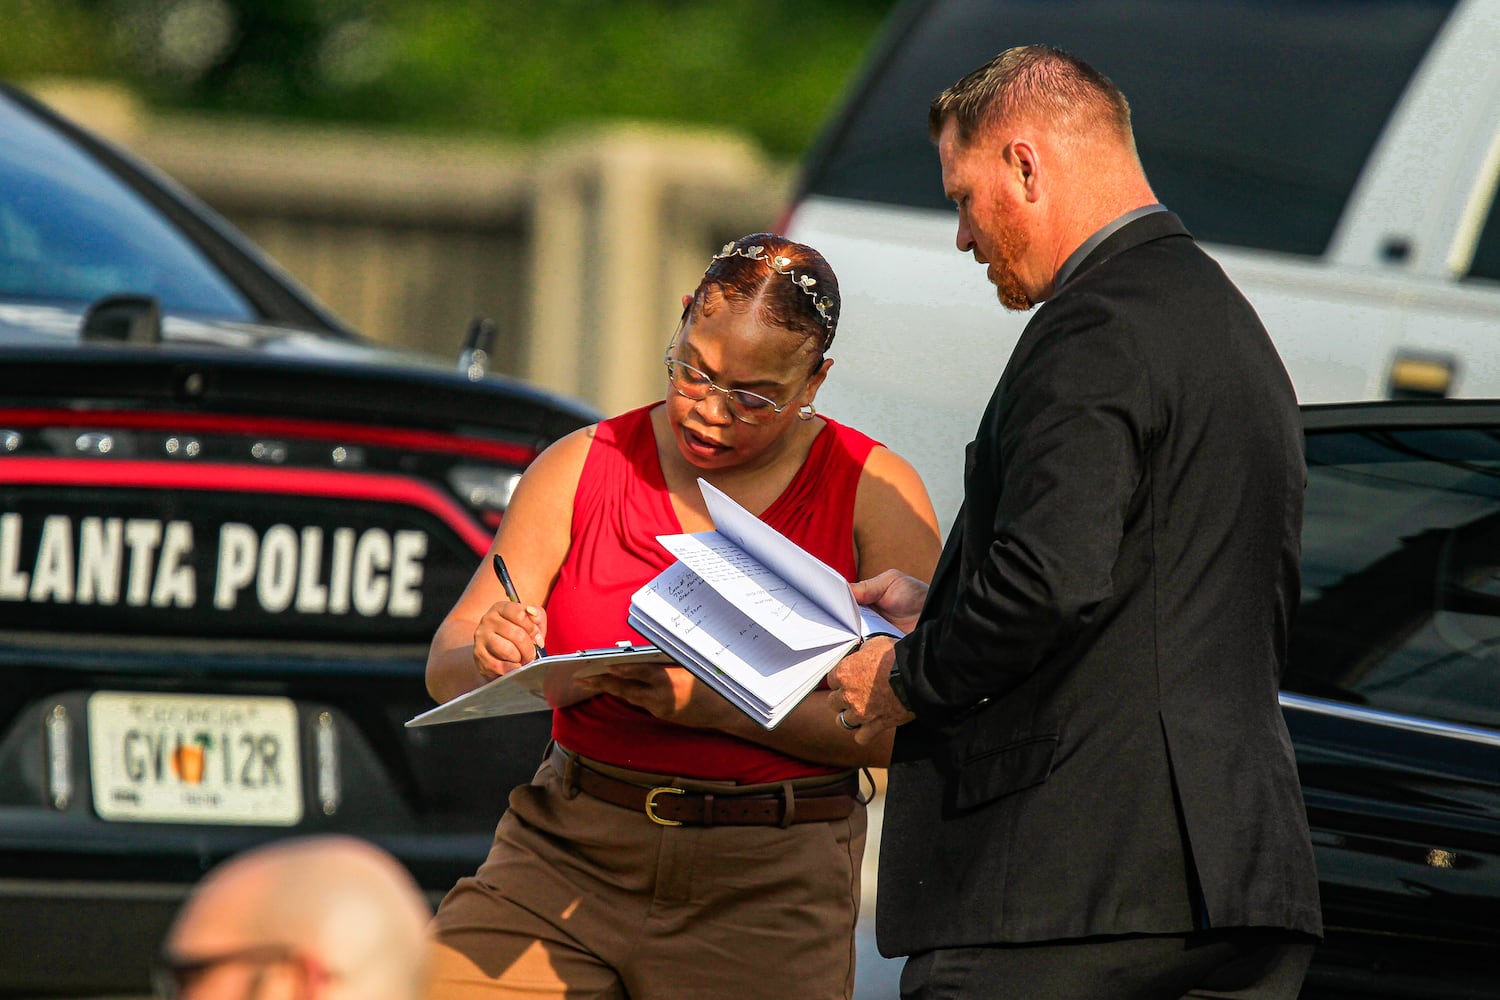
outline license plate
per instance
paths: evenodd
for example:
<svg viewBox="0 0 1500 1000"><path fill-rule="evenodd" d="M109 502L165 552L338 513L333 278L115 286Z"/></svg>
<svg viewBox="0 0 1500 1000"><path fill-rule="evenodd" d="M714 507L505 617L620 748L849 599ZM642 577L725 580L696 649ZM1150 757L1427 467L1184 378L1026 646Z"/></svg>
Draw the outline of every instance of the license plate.
<svg viewBox="0 0 1500 1000"><path fill-rule="evenodd" d="M294 703L286 698L96 692L88 700L88 726L94 807L100 818L112 821L291 826L300 821L303 812L297 715Z"/></svg>

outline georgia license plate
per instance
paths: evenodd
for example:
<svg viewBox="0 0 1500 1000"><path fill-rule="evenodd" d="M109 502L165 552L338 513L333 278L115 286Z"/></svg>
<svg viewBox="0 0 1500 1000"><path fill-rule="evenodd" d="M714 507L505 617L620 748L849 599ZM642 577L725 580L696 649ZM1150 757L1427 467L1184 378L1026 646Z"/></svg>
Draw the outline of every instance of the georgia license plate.
<svg viewBox="0 0 1500 1000"><path fill-rule="evenodd" d="M97 692L88 699L88 727L94 808L101 818L112 821L169 822L290 826L302 819L302 802L297 714L294 703L286 698Z"/></svg>

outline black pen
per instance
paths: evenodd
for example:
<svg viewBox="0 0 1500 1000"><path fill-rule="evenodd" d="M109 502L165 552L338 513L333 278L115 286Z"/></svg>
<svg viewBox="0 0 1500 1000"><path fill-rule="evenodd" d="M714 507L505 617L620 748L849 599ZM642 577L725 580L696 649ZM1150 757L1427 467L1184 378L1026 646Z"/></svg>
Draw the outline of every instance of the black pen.
<svg viewBox="0 0 1500 1000"><path fill-rule="evenodd" d="M500 581L509 600L518 604L522 603L511 579L504 561L499 553L494 553L492 562L496 576ZM544 657L548 655L544 645L537 644L535 648L537 657Z"/></svg>

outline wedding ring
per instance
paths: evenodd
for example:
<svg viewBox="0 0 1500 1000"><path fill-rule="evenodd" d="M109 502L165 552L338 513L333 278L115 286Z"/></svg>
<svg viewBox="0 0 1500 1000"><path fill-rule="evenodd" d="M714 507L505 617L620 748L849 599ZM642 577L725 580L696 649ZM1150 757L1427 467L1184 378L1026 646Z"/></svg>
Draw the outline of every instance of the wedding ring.
<svg viewBox="0 0 1500 1000"><path fill-rule="evenodd" d="M837 715L837 721L841 727L849 731L853 731L860 728L860 724L851 724L846 720L845 715L846 709L840 711Z"/></svg>

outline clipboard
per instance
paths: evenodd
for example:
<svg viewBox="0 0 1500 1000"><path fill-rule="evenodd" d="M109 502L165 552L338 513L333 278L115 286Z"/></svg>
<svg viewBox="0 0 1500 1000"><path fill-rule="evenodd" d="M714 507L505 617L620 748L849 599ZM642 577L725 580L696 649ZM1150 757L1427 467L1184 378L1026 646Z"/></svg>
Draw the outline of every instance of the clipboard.
<svg viewBox="0 0 1500 1000"><path fill-rule="evenodd" d="M655 646L623 643L616 646L542 657L414 717L404 724L408 728L558 708L592 697L594 693L577 689L573 683L574 679L605 673L612 666L624 663L659 662L665 664L674 662L670 656Z"/></svg>

